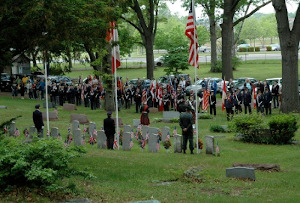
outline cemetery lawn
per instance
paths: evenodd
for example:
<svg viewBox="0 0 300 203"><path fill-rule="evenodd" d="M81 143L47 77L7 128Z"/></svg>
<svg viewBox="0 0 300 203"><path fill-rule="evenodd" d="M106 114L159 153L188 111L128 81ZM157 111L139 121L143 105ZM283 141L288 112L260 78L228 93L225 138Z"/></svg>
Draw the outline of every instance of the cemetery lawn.
<svg viewBox="0 0 300 203"><path fill-rule="evenodd" d="M162 145L158 153L151 153L147 151L148 147L142 152L135 139L132 151L112 150L101 150L88 144L83 147L88 151L81 156L72 160L71 165L79 169L90 172L98 178L94 180L85 180L80 177L74 177L62 180L62 184L74 183L77 188L74 193L66 195L67 199L87 198L94 202L126 202L156 199L162 202L283 202L300 202L300 188L299 145L267 145L243 143L235 140L234 133L213 133L209 131L209 127L214 124L227 125L225 112L221 112L221 99L218 95L217 117L213 119L199 120L199 138L204 142L204 135L226 135L226 138L217 139L220 148L221 156L217 157L205 154L205 144L200 154L190 155L189 149L187 154L173 153L173 146L168 154ZM25 139L23 132L25 128L33 125L32 116L35 104L44 102L25 99L11 99L10 93L0 93L0 105L5 105L9 109L0 109L1 114L0 123L1 123L19 115L23 117L16 119L16 126L20 131L21 135L18 139ZM256 181L247 181L228 178L224 175L226 168L232 167L232 163L263 163L278 164L281 168L281 172L270 172L255 171ZM64 196L52 194L54 200L34 190L24 194L16 192L6 193L0 193L0 202L60 202ZM59 121L50 121L50 127L58 127L64 141L67 135L70 118L71 111L64 111L62 107L58 107L58 113ZM96 122L97 130L103 126L103 120L106 116L106 112L102 109L93 111L80 105L75 113L86 114L90 121ZM183 178L183 172L193 167L199 167L203 169L203 181L198 183L188 179ZM140 114L134 113L135 109L126 110L122 109L119 114L125 124L132 124L132 120L140 118ZM158 127L169 126L172 133L175 126L179 127L178 123L153 123L154 118L162 118L162 113L150 114L151 127ZM300 140L299 130L293 139ZM272 110L272 114L279 114L278 110ZM86 144L88 141L88 136L86 136ZM268 115L264 119L269 120ZM181 129L177 130L181 135ZM163 185L158 183L167 182ZM170 138L173 144L173 137ZM82 130L83 125L79 125Z"/></svg>

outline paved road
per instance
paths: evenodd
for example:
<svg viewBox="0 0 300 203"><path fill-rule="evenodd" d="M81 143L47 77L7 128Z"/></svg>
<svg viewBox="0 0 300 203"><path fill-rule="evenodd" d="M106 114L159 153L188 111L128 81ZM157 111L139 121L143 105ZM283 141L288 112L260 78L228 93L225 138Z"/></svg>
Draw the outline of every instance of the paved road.
<svg viewBox="0 0 300 203"><path fill-rule="evenodd" d="M264 53L260 54L254 54L244 53L246 54L239 53L239 57L243 60L259 60L276 59L280 59L282 58L280 53L269 54ZM139 62L146 63L146 58L136 58L129 57L127 58L122 59L123 64L124 63L129 62ZM199 61L202 62L210 62L211 58L210 56L203 56L201 53L199 56Z"/></svg>

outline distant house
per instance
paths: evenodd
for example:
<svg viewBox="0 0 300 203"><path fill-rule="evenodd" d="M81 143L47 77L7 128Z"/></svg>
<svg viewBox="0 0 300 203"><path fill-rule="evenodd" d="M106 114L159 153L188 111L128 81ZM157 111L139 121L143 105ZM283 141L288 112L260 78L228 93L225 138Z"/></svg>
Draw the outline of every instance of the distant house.
<svg viewBox="0 0 300 203"><path fill-rule="evenodd" d="M12 58L12 62L11 73L12 75L19 74L23 75L24 74L31 74L30 65L30 59L23 54L18 54L20 55L17 55Z"/></svg>

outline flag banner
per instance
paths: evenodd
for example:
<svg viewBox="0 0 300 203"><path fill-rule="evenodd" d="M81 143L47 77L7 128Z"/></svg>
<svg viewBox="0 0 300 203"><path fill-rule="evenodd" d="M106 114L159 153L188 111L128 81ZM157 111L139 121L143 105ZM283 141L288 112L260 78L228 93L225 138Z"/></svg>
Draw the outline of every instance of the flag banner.
<svg viewBox="0 0 300 203"><path fill-rule="evenodd" d="M177 135L177 128L176 125L173 131L173 135Z"/></svg>
<svg viewBox="0 0 300 203"><path fill-rule="evenodd" d="M189 56L189 64L195 67L199 68L199 58L197 50L198 50L197 33L197 31L195 21L194 10L194 6L191 2L191 6L190 8L186 26L185 35L190 39Z"/></svg>
<svg viewBox="0 0 300 203"><path fill-rule="evenodd" d="M121 65L120 52L119 46L118 42L119 42L118 32L116 28L116 22L110 22L110 27L107 34L106 39L108 42L112 43L113 47L112 48L112 73L114 73L116 69L117 68Z"/></svg>
<svg viewBox="0 0 300 203"><path fill-rule="evenodd" d="M207 90L203 90L204 94L203 92L203 98L202 107L203 111L207 111L209 104L209 92Z"/></svg>

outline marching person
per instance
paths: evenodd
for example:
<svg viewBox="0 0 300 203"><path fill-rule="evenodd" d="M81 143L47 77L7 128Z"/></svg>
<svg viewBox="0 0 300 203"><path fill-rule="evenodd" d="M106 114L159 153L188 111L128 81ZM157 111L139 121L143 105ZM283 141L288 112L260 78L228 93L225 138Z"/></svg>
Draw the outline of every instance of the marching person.
<svg viewBox="0 0 300 203"><path fill-rule="evenodd" d="M135 100L134 98L136 105L136 113L138 113L141 103L142 96L140 92L140 90L138 87L136 90L135 96Z"/></svg>
<svg viewBox="0 0 300 203"><path fill-rule="evenodd" d="M210 110L210 114L211 116L213 112L215 117L216 115L216 97L214 93L214 89L213 91L212 89L209 97Z"/></svg>
<svg viewBox="0 0 300 203"><path fill-rule="evenodd" d="M235 113L237 114L242 113L242 104L241 106L242 102L242 94L238 88L237 88L235 92L234 93L233 101L235 108Z"/></svg>
<svg viewBox="0 0 300 203"><path fill-rule="evenodd" d="M233 99L230 92L229 91L226 93L225 104L226 111L227 117L227 121L230 121L232 119L233 115L233 107L234 107L233 103Z"/></svg>
<svg viewBox="0 0 300 203"><path fill-rule="evenodd" d="M127 87L129 86L125 86L125 107L126 109L130 109L131 103L131 90Z"/></svg>
<svg viewBox="0 0 300 203"><path fill-rule="evenodd" d="M279 103L278 99L279 91L279 86L277 81L275 81L273 86L272 89L273 106L273 108L279 108ZM276 104L277 102L277 106Z"/></svg>
<svg viewBox="0 0 300 203"><path fill-rule="evenodd" d="M266 115L271 114L271 108L272 100L272 96L271 92L270 92L268 87L265 88L264 97L264 106L266 111Z"/></svg>
<svg viewBox="0 0 300 203"><path fill-rule="evenodd" d="M141 113L140 122L142 125L149 125L150 123L148 115L149 113L149 105L148 107L146 100L141 107L141 111L140 109Z"/></svg>
<svg viewBox="0 0 300 203"><path fill-rule="evenodd" d="M258 90L258 94L256 98L257 109L257 113L265 114L264 113L264 96L261 92L261 90Z"/></svg>
<svg viewBox="0 0 300 203"><path fill-rule="evenodd" d="M186 154L187 145L187 141L189 141L189 147L192 155L193 153L194 155L193 150L194 149L193 142L193 120L191 112L192 108L189 106L187 106L186 111L186 112L181 113L180 116L179 124L182 129L183 140L183 144L182 149L183 149L183 153Z"/></svg>
<svg viewBox="0 0 300 203"><path fill-rule="evenodd" d="M243 101L245 110L245 114L247 114L247 107L249 110L249 114L251 114L251 94L249 90L248 91L248 87L245 86L244 88Z"/></svg>
<svg viewBox="0 0 300 203"><path fill-rule="evenodd" d="M115 129L115 123L113 119L111 118L112 112L110 111L108 112L107 113L107 117L108 118L104 119L104 129L107 139L107 147L108 149L112 149L113 150L114 139Z"/></svg>
<svg viewBox="0 0 300 203"><path fill-rule="evenodd" d="M38 105L35 105L35 109L36 109L33 113L33 120L36 130L37 128L37 133L39 137L40 137L44 136L42 134L44 127L43 119L42 114L42 112L40 110L40 104L36 104Z"/></svg>

